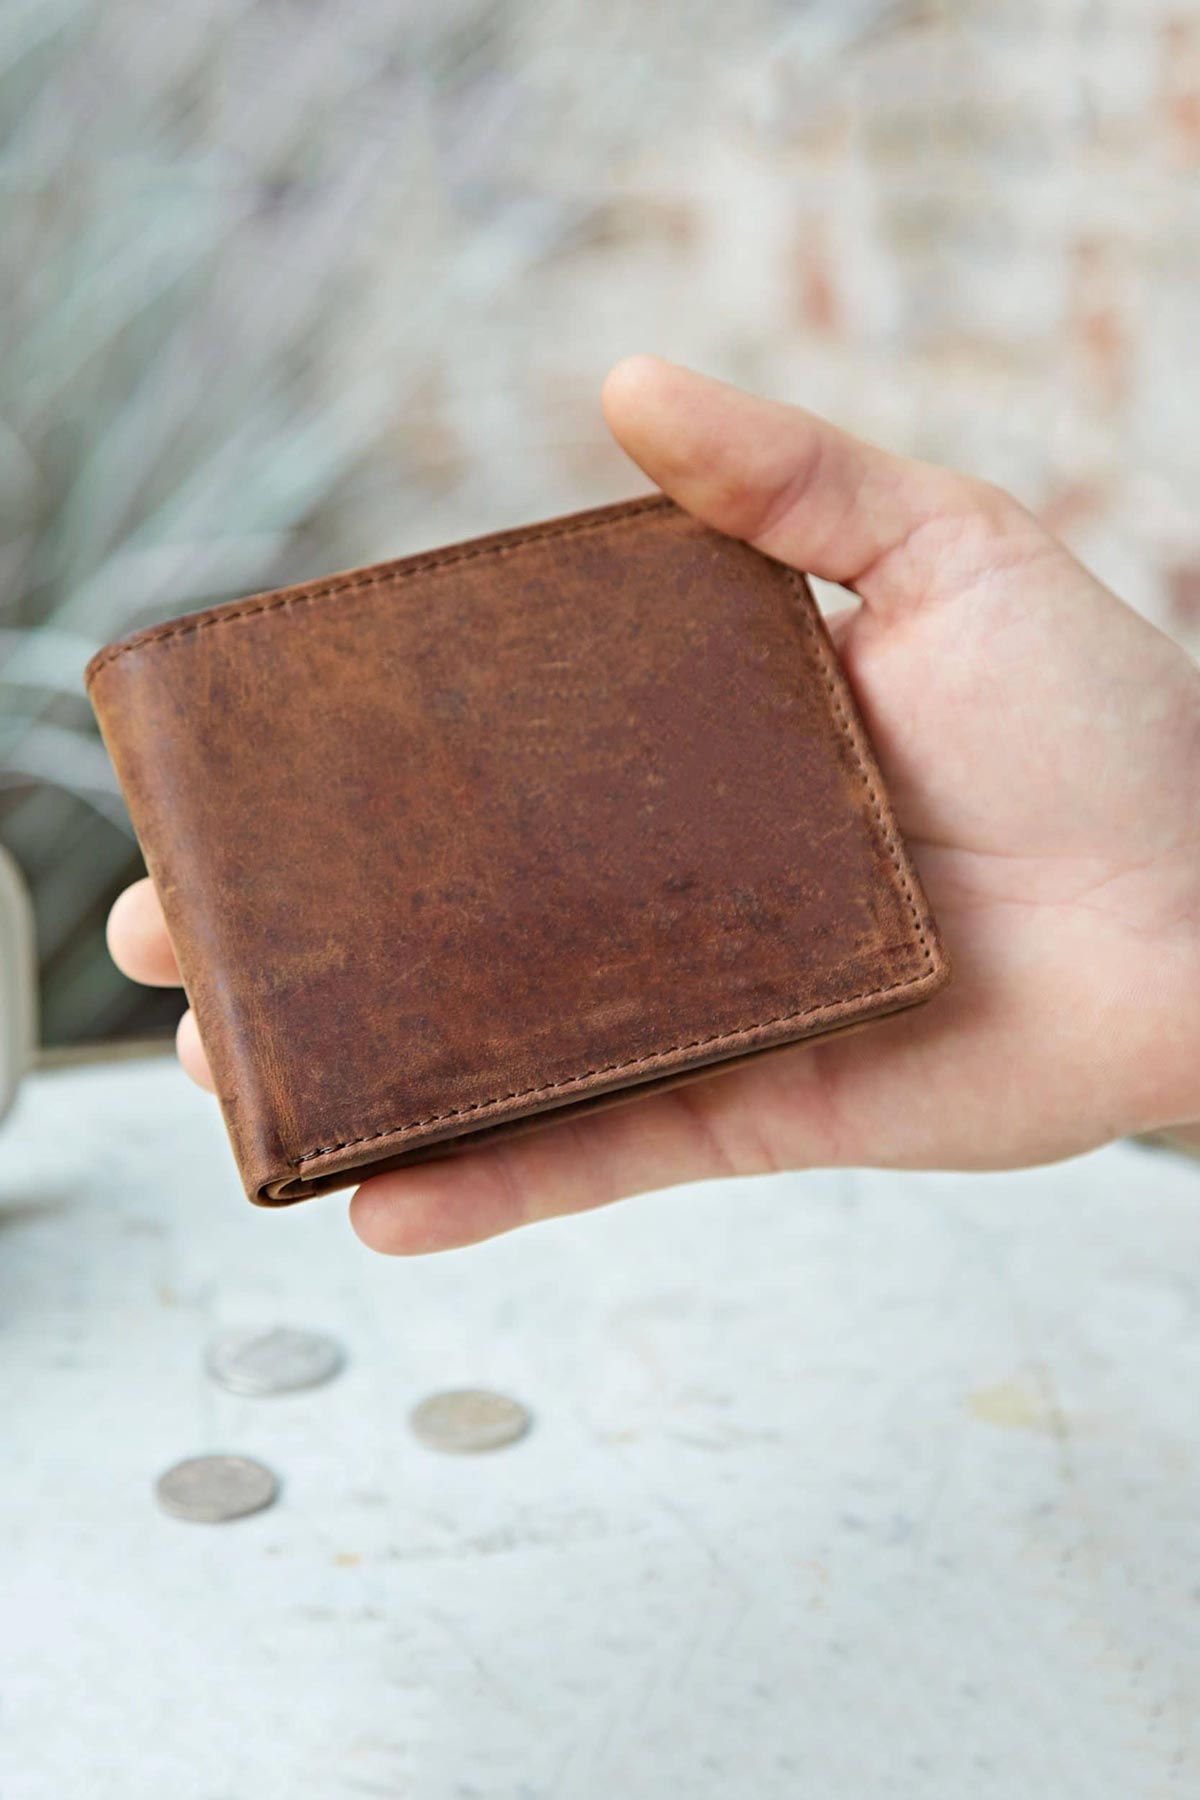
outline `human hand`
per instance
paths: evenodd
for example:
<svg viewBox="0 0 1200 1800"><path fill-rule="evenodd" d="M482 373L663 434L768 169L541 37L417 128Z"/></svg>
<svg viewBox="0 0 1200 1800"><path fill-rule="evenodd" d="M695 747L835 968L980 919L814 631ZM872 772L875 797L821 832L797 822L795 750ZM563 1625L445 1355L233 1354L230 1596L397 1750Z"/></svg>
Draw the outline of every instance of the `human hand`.
<svg viewBox="0 0 1200 1800"><path fill-rule="evenodd" d="M373 1249L399 1254L454 1247L527 1223L681 1181L812 1166L999 1167L1056 1159L1122 1135L1200 1117L1200 673L1182 651L1108 592L1011 497L985 484L871 448L801 410L755 398L651 357L620 363L605 383L604 405L613 434L655 482L694 515L795 567L846 586L860 601L830 624L954 967L953 984L930 1008L884 1020L860 1034L792 1048L682 1087L463 1156L384 1173L365 1182L350 1204L353 1227ZM142 881L119 898L109 924L116 962L143 983L179 981L154 890ZM179 1053L191 1075L209 1085L203 1053L189 1014L179 1029Z"/></svg>

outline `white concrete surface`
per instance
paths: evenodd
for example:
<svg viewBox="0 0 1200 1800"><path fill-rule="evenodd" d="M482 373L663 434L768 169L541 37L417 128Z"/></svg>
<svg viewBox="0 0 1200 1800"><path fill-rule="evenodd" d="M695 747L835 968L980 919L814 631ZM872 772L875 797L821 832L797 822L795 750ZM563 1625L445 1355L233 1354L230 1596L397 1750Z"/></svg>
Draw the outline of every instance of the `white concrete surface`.
<svg viewBox="0 0 1200 1800"><path fill-rule="evenodd" d="M47 1073L28 1084L0 1137L3 1485L0 1794L9 1800L358 1800L362 1796L737 1800L1164 1800L1200 1787L1200 1169L1130 1145L1043 1173L970 1179L834 1174L674 1191L439 1260L390 1264L357 1245L338 1197L268 1215L241 1200L215 1112L166 1061ZM280 1320L336 1331L351 1355L344 1377L310 1394L253 1402L214 1389L200 1367L205 1339L219 1326ZM165 1464L205 1450L242 1451L266 1460L285 1482L275 1509L227 1527L188 1526L156 1511L152 1483ZM480 1381L512 1392L536 1411L533 1435L492 1459L441 1459L409 1438L406 1410L432 1388Z"/></svg>

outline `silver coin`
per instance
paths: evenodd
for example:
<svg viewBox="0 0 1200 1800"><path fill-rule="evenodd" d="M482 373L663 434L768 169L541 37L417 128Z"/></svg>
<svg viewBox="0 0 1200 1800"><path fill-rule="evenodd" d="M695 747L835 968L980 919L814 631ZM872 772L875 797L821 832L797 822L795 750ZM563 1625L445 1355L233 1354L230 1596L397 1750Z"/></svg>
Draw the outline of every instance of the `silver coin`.
<svg viewBox="0 0 1200 1800"><path fill-rule="evenodd" d="M532 1425L531 1416L525 1407L511 1398L490 1391L469 1389L447 1391L431 1395L417 1405L410 1414L410 1426L416 1437L427 1447L448 1453L479 1453L503 1447L523 1437Z"/></svg>
<svg viewBox="0 0 1200 1800"><path fill-rule="evenodd" d="M309 1388L330 1379L343 1366L343 1351L335 1339L318 1333L278 1327L264 1331L227 1331L211 1341L206 1354L206 1369L213 1379L228 1390L241 1395L260 1396L279 1394Z"/></svg>
<svg viewBox="0 0 1200 1800"><path fill-rule="evenodd" d="M211 1455L184 1460L169 1469L158 1479L156 1491L160 1507L175 1517L198 1522L220 1523L251 1514L272 1504L278 1493L278 1480L268 1468L248 1458L229 1455Z"/></svg>

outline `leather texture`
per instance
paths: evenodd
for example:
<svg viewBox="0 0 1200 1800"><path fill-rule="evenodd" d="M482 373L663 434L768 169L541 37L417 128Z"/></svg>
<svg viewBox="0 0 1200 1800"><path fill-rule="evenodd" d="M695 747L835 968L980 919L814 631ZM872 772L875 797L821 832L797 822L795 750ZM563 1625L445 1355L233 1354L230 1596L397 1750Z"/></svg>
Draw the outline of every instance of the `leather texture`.
<svg viewBox="0 0 1200 1800"><path fill-rule="evenodd" d="M413 1159L462 1149L729 1061L872 1019L929 998L946 979L947 962L832 647L804 579L656 497L589 512L216 608L142 632L101 652L88 667L88 687L161 900L248 1194L259 1203L287 1203Z"/></svg>

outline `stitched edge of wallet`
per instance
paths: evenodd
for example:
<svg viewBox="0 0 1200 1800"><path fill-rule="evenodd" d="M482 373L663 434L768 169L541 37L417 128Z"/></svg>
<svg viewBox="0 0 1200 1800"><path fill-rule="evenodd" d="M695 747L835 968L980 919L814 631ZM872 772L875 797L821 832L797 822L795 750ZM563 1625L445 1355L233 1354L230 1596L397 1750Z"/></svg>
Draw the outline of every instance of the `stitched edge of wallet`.
<svg viewBox="0 0 1200 1800"><path fill-rule="evenodd" d="M669 1056L733 1041L754 1032L922 985L932 972L933 956L909 876L904 850L890 823L864 755L860 730L843 703L840 671L834 672L829 644L815 618L802 574L779 565L793 595L796 610L814 644L826 688L868 794L879 835L887 849L911 916L924 965L915 976L703 1037L670 1045L622 1062L601 1065L551 1083L518 1090L310 1150L287 1162L293 1170L329 1155L520 1100L543 1097L600 1076L621 1074ZM88 689L102 670L130 652L227 623L390 582L399 582L486 556L500 556L543 542L608 528L640 515L675 512L675 503L665 496L649 496L592 513L574 521L505 533L477 545L380 564L363 573L333 578L245 604L222 607L192 620L152 627L98 653L87 666L84 682Z"/></svg>
<svg viewBox="0 0 1200 1800"><path fill-rule="evenodd" d="M126 654L169 640L235 621L390 582L399 582L486 556L500 556L535 543L601 529L645 513L675 511L675 503L660 494L589 512L584 517L557 525L528 527L493 535L478 544L453 548L441 553L397 559L347 576L335 576L240 604L234 602L195 617L144 629L96 654L86 666L84 684L89 689L102 670Z"/></svg>
<svg viewBox="0 0 1200 1800"><path fill-rule="evenodd" d="M925 969L914 977L792 1012L779 1015L728 1031L666 1047L623 1062L603 1065L555 1082L502 1095L324 1147L312 1150L289 1162L288 1167L298 1170L322 1157L386 1138L401 1136L412 1130L457 1119L517 1100L538 1098L569 1088L598 1076L623 1073L680 1052L731 1042L772 1026L790 1023L823 1012L833 1012L842 1007L919 986L928 980L929 971ZM924 955L932 962L927 946Z"/></svg>

